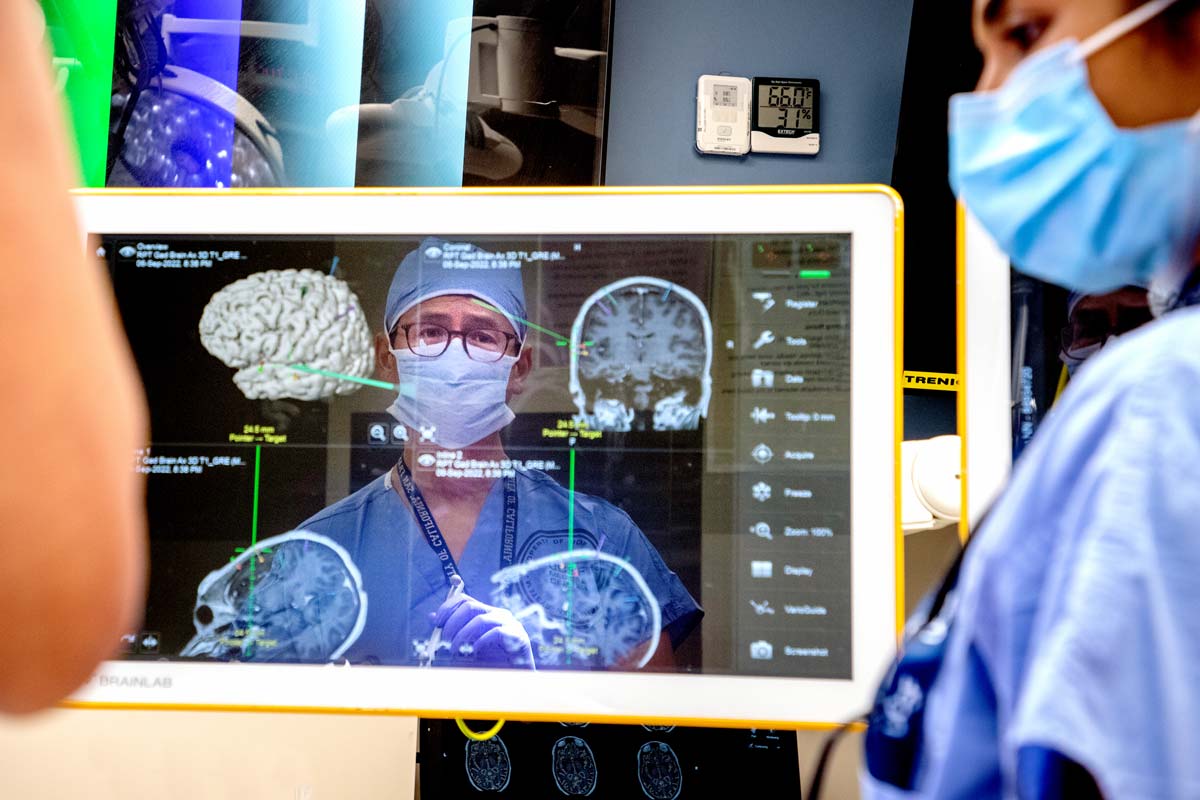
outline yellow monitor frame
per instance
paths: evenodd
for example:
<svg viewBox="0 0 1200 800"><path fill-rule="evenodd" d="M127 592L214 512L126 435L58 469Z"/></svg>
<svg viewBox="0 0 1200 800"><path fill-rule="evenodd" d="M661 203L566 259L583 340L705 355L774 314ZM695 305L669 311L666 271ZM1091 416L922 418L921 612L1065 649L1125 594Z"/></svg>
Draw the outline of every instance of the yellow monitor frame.
<svg viewBox="0 0 1200 800"><path fill-rule="evenodd" d="M151 190L77 192L77 204L85 234L376 235L577 235L763 234L852 233L853 295L852 471L853 677L848 681L691 674L540 672L393 667L183 663L106 661L97 673L65 706L99 708L383 714L527 720L696 725L713 727L824 728L856 717L868 708L892 654L904 620L903 545L900 518L900 441L902 436L903 272L903 205L898 195L886 186L856 186L806 186L513 190L180 192Z"/></svg>

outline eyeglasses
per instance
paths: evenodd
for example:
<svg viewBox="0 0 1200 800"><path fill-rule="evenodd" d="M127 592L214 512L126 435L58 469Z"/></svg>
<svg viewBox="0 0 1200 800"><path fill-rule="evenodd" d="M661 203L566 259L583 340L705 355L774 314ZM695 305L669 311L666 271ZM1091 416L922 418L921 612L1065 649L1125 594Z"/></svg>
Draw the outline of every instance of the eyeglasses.
<svg viewBox="0 0 1200 800"><path fill-rule="evenodd" d="M417 356L425 358L437 358L448 350L452 339L459 339L468 358L477 362L488 363L497 362L507 354L513 341L517 339L515 335L502 330L482 328L465 331L450 330L438 325L422 323L411 323L400 328L404 335L408 349Z"/></svg>
<svg viewBox="0 0 1200 800"><path fill-rule="evenodd" d="M1109 315L1109 311L1098 309L1084 309L1073 315L1061 332L1061 343L1064 350L1106 343L1109 338L1127 333L1152 321L1154 317L1148 307L1132 306L1118 308L1115 313L1115 319Z"/></svg>

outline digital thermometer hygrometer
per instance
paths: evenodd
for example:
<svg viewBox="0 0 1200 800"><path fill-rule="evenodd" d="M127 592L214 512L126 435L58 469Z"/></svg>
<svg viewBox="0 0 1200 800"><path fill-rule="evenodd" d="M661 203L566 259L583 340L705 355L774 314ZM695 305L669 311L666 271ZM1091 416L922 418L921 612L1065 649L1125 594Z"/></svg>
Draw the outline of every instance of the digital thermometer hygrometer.
<svg viewBox="0 0 1200 800"><path fill-rule="evenodd" d="M711 75L702 75L699 80L697 94L697 120L696 147L701 153L740 156L745 155L750 151L750 120L752 84L748 78Z"/></svg>
<svg viewBox="0 0 1200 800"><path fill-rule="evenodd" d="M751 150L757 153L773 153L815 155L820 151L820 84L818 80L756 77L753 88L753 111L751 137Z"/></svg>

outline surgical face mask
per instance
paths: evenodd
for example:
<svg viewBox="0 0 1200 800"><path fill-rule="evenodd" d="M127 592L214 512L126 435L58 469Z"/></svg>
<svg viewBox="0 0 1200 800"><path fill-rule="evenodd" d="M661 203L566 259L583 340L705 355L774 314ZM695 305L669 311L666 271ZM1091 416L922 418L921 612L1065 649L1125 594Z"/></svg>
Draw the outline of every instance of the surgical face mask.
<svg viewBox="0 0 1200 800"><path fill-rule="evenodd" d="M457 342L452 342L446 352L435 358L420 357L405 349L391 349L399 374L400 393L388 411L394 418L447 449L460 449L480 441L510 423L515 416L506 403L508 379L518 357L505 356L495 363L483 363L471 360Z"/></svg>
<svg viewBox="0 0 1200 800"><path fill-rule="evenodd" d="M1066 367L1069 375L1073 376L1078 369L1085 362L1093 357L1103 349L1110 346L1120 338L1117 334L1112 334L1102 341L1083 346L1060 349L1059 357Z"/></svg>
<svg viewBox="0 0 1200 800"><path fill-rule="evenodd" d="M1073 374L1085 361L1093 356L1097 353L1104 347L1104 343L1097 342L1083 347L1064 349L1060 351L1060 359L1067 368L1069 374Z"/></svg>
<svg viewBox="0 0 1200 800"><path fill-rule="evenodd" d="M1157 274L1190 257L1200 225L1196 197L1200 179L1200 118L1135 129L1118 129L1090 88L1087 58L1161 13L1176 0L1152 0L1080 44L1068 41L1026 58L998 91L955 96L951 102L951 181L955 191L1021 271L1063 287L1094 295L1132 284L1145 286Z"/></svg>

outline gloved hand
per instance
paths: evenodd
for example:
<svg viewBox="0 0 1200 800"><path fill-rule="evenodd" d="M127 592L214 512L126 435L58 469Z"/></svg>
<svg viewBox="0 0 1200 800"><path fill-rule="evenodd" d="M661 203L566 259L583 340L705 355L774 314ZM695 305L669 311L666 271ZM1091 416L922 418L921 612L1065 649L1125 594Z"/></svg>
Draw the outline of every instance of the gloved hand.
<svg viewBox="0 0 1200 800"><path fill-rule="evenodd" d="M448 642L453 659L463 665L527 668L535 668L530 638L524 628L508 610L488 605L466 594L459 594L447 599L434 615L433 625L442 628L442 642Z"/></svg>

